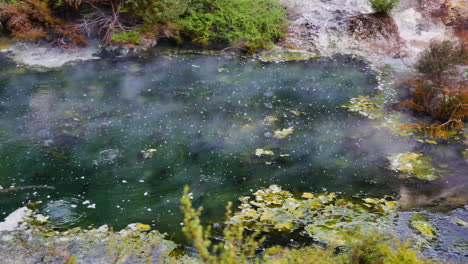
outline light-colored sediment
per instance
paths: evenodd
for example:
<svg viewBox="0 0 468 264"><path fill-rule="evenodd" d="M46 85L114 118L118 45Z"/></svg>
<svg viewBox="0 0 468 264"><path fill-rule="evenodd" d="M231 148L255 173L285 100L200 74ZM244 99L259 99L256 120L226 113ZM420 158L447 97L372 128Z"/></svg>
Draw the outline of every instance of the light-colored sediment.
<svg viewBox="0 0 468 264"><path fill-rule="evenodd" d="M50 68L60 67L68 63L72 62L99 59L95 55L99 50L98 45L94 45L92 44L86 47L67 50L51 47L46 44L15 43L2 51L6 52L14 60L20 64L37 67Z"/></svg>

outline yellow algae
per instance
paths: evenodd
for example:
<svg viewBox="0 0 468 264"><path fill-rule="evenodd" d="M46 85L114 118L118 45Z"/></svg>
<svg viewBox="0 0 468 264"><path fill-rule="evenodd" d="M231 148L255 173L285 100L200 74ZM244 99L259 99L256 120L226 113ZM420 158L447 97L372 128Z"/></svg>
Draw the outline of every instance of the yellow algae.
<svg viewBox="0 0 468 264"><path fill-rule="evenodd" d="M293 131L293 127L290 127L285 129L274 131L274 135L273 135L275 138L282 139L287 137L292 134L294 130Z"/></svg>
<svg viewBox="0 0 468 264"><path fill-rule="evenodd" d="M264 124L267 125L271 125L276 121L278 121L278 118L275 116L266 116L263 121Z"/></svg>
<svg viewBox="0 0 468 264"><path fill-rule="evenodd" d="M157 149L153 148L152 148L142 151L141 152L143 156L143 158L148 159L148 158L152 158L157 151Z"/></svg>
<svg viewBox="0 0 468 264"><path fill-rule="evenodd" d="M255 150L255 155L259 157L263 156L264 155L274 155L274 152L270 150L258 149Z"/></svg>

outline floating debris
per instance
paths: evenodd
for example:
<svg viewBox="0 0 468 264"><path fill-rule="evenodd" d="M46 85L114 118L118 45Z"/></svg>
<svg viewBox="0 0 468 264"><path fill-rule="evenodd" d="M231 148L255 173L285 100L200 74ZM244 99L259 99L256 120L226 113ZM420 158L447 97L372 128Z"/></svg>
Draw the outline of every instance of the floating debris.
<svg viewBox="0 0 468 264"><path fill-rule="evenodd" d="M100 152L99 153L99 158L93 162L95 166L96 165L101 165L108 164L106 165L114 164L123 157L122 153L117 149L108 149Z"/></svg>
<svg viewBox="0 0 468 264"><path fill-rule="evenodd" d="M305 114L306 113L302 112L296 110L289 110L289 112L290 112L296 116L300 116Z"/></svg>
<svg viewBox="0 0 468 264"><path fill-rule="evenodd" d="M366 96L358 96L360 97L351 98L350 100L350 104L343 105L343 107L347 108L352 112L356 112L371 119L374 119L383 115L382 111L382 107L379 103L372 99Z"/></svg>
<svg viewBox="0 0 468 264"><path fill-rule="evenodd" d="M263 156L264 155L274 155L274 152L270 150L258 149L255 150L255 155L259 157Z"/></svg>
<svg viewBox="0 0 468 264"><path fill-rule="evenodd" d="M276 185L272 185L268 188L259 190L252 195L255 197L240 197L242 203L239 207L240 211L234 214L230 221L241 223L248 229L262 231L291 231L299 230L302 235L312 236L315 240L334 246L339 246L345 243L345 236L355 231L359 228L386 228L391 224L397 210L397 202L380 199L356 199L352 200L337 198L337 194L331 193L316 194L308 193L303 193L301 198L296 198L289 192Z"/></svg>
<svg viewBox="0 0 468 264"><path fill-rule="evenodd" d="M293 131L293 127L291 127L281 130L274 131L274 133L273 137L277 138L278 139L282 139L287 137L292 134L294 130Z"/></svg>
<svg viewBox="0 0 468 264"><path fill-rule="evenodd" d="M157 151L157 149L153 148L152 148L142 151L141 152L143 156L144 159L147 159L152 158Z"/></svg>
<svg viewBox="0 0 468 264"><path fill-rule="evenodd" d="M275 122L278 121L278 118L275 116L266 116L263 121L263 124L266 125L271 125Z"/></svg>
<svg viewBox="0 0 468 264"><path fill-rule="evenodd" d="M390 162L390 169L395 171L401 173L404 178L415 178L423 180L435 180L439 178L441 171L433 167L430 157L423 156L423 154L414 152L406 152L404 153L399 153L393 154L388 158Z"/></svg>

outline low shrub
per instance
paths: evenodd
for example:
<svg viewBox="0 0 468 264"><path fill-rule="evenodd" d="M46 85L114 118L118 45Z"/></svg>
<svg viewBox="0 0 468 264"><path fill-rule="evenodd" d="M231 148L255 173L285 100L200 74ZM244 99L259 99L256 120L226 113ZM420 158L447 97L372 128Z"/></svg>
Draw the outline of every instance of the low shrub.
<svg viewBox="0 0 468 264"><path fill-rule="evenodd" d="M267 48L277 40L283 36L286 23L285 20L285 7L277 0L194 0L189 7L186 15L181 18L179 22L182 27L182 32L185 37L197 43L203 44L218 43L225 43L234 47L248 51L253 51L258 49Z"/></svg>
<svg viewBox="0 0 468 264"><path fill-rule="evenodd" d="M384 15L388 15L397 4L398 4L399 0L369 0L369 4L370 3L373 10L374 10L375 14Z"/></svg>
<svg viewBox="0 0 468 264"><path fill-rule="evenodd" d="M425 75L429 79L437 83L442 83L444 75L450 67L457 64L467 62L467 53L463 46L458 42L446 40L442 41L433 40L430 43L428 48L421 53L414 67L420 73Z"/></svg>
<svg viewBox="0 0 468 264"><path fill-rule="evenodd" d="M116 32L112 34L111 39L112 42L117 43L127 44L138 45L142 43L141 33L137 30L129 30L131 31L126 31Z"/></svg>
<svg viewBox="0 0 468 264"><path fill-rule="evenodd" d="M109 45L145 45L153 42L158 38L173 38L178 40L183 39L203 44L227 44L249 51L266 48L282 36L285 25L286 12L284 6L277 0L116 0L0 0L0 25L12 33L15 38L28 41L34 41L40 39L46 39L59 43L85 44L85 35L101 37L102 43ZM184 38L179 37L182 31Z"/></svg>
<svg viewBox="0 0 468 264"><path fill-rule="evenodd" d="M447 84L436 84L430 83L426 80L414 80L409 83L411 90L410 99L406 100L398 105L407 107L416 113L430 118L432 123L427 124L423 122L406 125L402 128L411 128L435 137L448 137L452 135L458 130L462 130L468 118L468 88L464 82Z"/></svg>
<svg viewBox="0 0 468 264"><path fill-rule="evenodd" d="M151 26L157 26L169 24L176 23L179 17L185 13L191 1L191 0L126 0L125 4L135 15L140 17L144 24Z"/></svg>
<svg viewBox="0 0 468 264"><path fill-rule="evenodd" d="M224 238L223 242L213 245L211 241L210 228L205 228L201 225L200 216L202 209L200 208L196 210L192 208L191 197L187 185L184 190L184 194L181 200L182 208L184 215L184 224L183 231L188 238L192 240L196 248L203 263L218 264L216 263L233 264L245 263L253 257L260 245L265 239L256 239L259 233L255 233L244 237L244 226L234 224L226 226L223 233ZM226 219L229 220L232 214L231 209L231 203L226 208Z"/></svg>
<svg viewBox="0 0 468 264"><path fill-rule="evenodd" d="M9 30L16 39L28 41L34 41L40 39L47 39L56 44L61 44L70 43L78 45L83 45L87 43L84 36L78 27L54 16L50 6L52 2L48 0L28 0L6 1L1 0L0 3L0 23L4 25Z"/></svg>

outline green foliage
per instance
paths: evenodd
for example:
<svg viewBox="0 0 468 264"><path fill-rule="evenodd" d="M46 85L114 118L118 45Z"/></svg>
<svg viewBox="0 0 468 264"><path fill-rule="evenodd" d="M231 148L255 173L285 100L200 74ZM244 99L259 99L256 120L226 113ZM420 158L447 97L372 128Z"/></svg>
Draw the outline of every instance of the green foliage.
<svg viewBox="0 0 468 264"><path fill-rule="evenodd" d="M370 3L372 8L375 12L376 14L387 15L389 14L394 7L398 4L399 0L369 0Z"/></svg>
<svg viewBox="0 0 468 264"><path fill-rule="evenodd" d="M181 39L180 31L188 40L204 44L228 44L249 51L265 48L283 36L286 14L284 6L277 0L126 0L120 1L68 0L0 0L0 22L19 39L32 41L43 38L47 39L59 37L57 42L85 44L84 33L88 34L96 32L103 38L103 43L108 44L123 43L129 45L142 45L153 42L157 38L161 37ZM66 6L74 8L82 17L83 24L79 26L64 21L59 17L68 17L62 12L69 12L71 8L61 8ZM139 31L135 28L145 28L145 32Z"/></svg>
<svg viewBox="0 0 468 264"><path fill-rule="evenodd" d="M285 248L276 246L266 250L262 258L253 263L286 264L345 264L350 263L348 255L343 253L341 254L334 254L334 252L331 248L327 249L323 249L319 247L293 248Z"/></svg>
<svg viewBox="0 0 468 264"><path fill-rule="evenodd" d="M137 29L133 29L135 30L127 31L123 31L115 33L112 34L111 41L113 42L127 44L131 44L136 45L141 44L142 40L140 34L142 33Z"/></svg>
<svg viewBox="0 0 468 264"><path fill-rule="evenodd" d="M379 250L382 257L380 261L374 263L391 264L431 264L442 263L435 260L431 260L418 257L417 252L411 248L409 243L408 242L400 244L393 248L390 244L383 244L379 246Z"/></svg>
<svg viewBox="0 0 468 264"><path fill-rule="evenodd" d="M181 200L182 205L182 209L184 213L184 224L183 231L189 239L193 240L195 248L198 250L200 257L204 263L217 264L231 264L246 263L248 259L252 258L264 239L257 239L258 233L255 233L244 238L244 233L245 229L242 225L232 224L227 224L223 233L224 237L223 242L213 245L210 239L210 228L204 229L199 218L202 208L196 210L192 208L191 198L191 194L189 194L189 188L186 186L184 190L184 194ZM227 208L226 219L229 220L232 214L231 209L231 204L228 204Z"/></svg>
<svg viewBox="0 0 468 264"><path fill-rule="evenodd" d="M468 55L463 47L463 45L457 42L448 40L442 41L437 41L433 40L430 43L428 48L421 53L414 67L420 73L425 75L429 79L437 83L441 83L443 80L443 76L451 66L461 63L467 63Z"/></svg>
<svg viewBox="0 0 468 264"><path fill-rule="evenodd" d="M126 0L126 4L128 5L135 15L139 16L146 25L151 26L158 26L176 22L181 15L185 13L189 4L192 0L160 0L156 1L152 0Z"/></svg>
<svg viewBox="0 0 468 264"><path fill-rule="evenodd" d="M195 42L205 44L220 42L228 44L244 50L251 51L263 48L267 48L275 41L284 35L285 19L285 10L283 5L277 0L194 0L188 9L187 15L182 18L179 22L182 26L182 30L183 34Z"/></svg>

